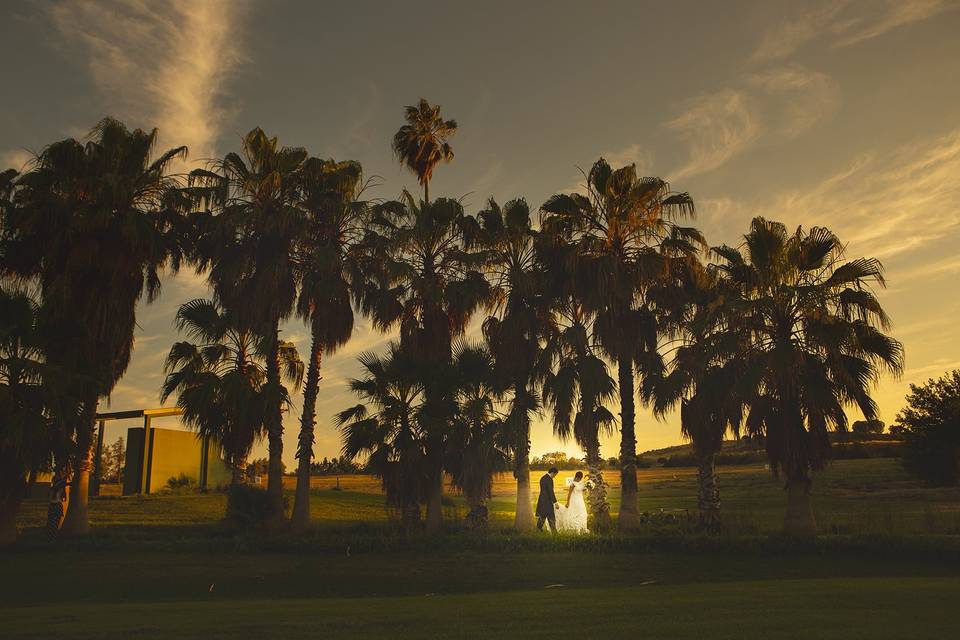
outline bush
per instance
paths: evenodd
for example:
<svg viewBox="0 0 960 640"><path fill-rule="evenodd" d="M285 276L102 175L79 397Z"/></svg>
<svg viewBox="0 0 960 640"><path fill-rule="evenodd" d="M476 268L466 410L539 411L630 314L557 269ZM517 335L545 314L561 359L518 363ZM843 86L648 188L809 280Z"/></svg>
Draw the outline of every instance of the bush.
<svg viewBox="0 0 960 640"><path fill-rule="evenodd" d="M266 523L278 515L275 511L273 503L265 489L250 485L239 484L228 487L227 520L242 528L258 527ZM283 507L285 511L288 506L288 498L284 496Z"/></svg>
<svg viewBox="0 0 960 640"><path fill-rule="evenodd" d="M192 488L196 484L195 479L181 472L178 476L170 477L167 481L166 488L170 490L175 491Z"/></svg>
<svg viewBox="0 0 960 640"><path fill-rule="evenodd" d="M893 458L901 457L903 453L903 445L899 442L891 441L893 442L857 442L846 444L834 445L831 451L832 458L841 460L854 459Z"/></svg>
<svg viewBox="0 0 960 640"><path fill-rule="evenodd" d="M897 417L897 426L902 427L904 436L903 459L904 467L911 473L935 485L956 485L960 479L960 370L956 370L936 380L932 379L922 386L911 385L911 391L907 398L907 405Z"/></svg>

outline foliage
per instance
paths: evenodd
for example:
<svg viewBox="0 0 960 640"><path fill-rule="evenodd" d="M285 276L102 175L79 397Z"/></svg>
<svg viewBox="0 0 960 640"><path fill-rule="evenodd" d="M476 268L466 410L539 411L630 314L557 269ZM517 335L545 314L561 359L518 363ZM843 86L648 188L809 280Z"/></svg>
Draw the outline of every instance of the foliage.
<svg viewBox="0 0 960 640"><path fill-rule="evenodd" d="M650 355L656 352L659 327L655 305L651 304L650 287L672 277L674 263L683 262L707 244L695 228L681 226L678 221L694 213L693 199L686 193L673 192L663 179L639 176L633 164L615 170L601 157L585 176L586 193L552 195L541 207L544 242L540 243L542 260L551 275L553 293L560 308L576 309L577 323L590 330L601 350L617 366L617 387L620 399L621 431L620 462L625 504L619 523L621 530L634 529L639 523L636 498L635 369L644 377Z"/></svg>
<svg viewBox="0 0 960 640"><path fill-rule="evenodd" d="M105 445L102 451L99 465L101 481L119 484L122 483L125 462L126 444L123 437L118 437L118 439L111 444Z"/></svg>
<svg viewBox="0 0 960 640"><path fill-rule="evenodd" d="M350 388L365 402L337 413L336 421L344 436L343 453L348 460L363 456L367 459L367 468L381 480L385 492L388 505L399 511L402 524L406 527L413 527L420 519L420 504L425 498L429 475L425 464L427 431L423 425L424 385L417 369L417 362L396 343L392 343L385 357L366 352L358 356L363 369L363 377L350 380Z"/></svg>
<svg viewBox="0 0 960 640"><path fill-rule="evenodd" d="M882 420L876 419L871 419L869 420L862 420L854 421L851 427L851 431L856 435L882 434L885 428L885 424Z"/></svg>
<svg viewBox="0 0 960 640"><path fill-rule="evenodd" d="M882 332L890 321L871 288L885 286L882 265L872 258L844 259L844 245L830 230L820 227L789 233L783 224L755 217L740 249L722 246L713 250L722 261L716 267L736 294L728 303L742 330L749 334L750 347L737 355L743 366L742 389L736 393L749 407L745 428L752 434L764 435L772 471L785 474L789 493L787 527L796 533L813 533L814 525L809 503L810 471L823 468L829 449L828 430L848 428L844 405L855 404L868 420L876 417L877 407L869 392L882 371L898 375L903 369L903 345Z"/></svg>
<svg viewBox="0 0 960 640"><path fill-rule="evenodd" d="M260 527L283 516L282 512L278 514L275 510L277 505L267 491L259 487L243 484L231 484L228 489L228 507L226 517L228 522L241 528L255 528ZM281 507L286 510L288 500L284 497Z"/></svg>
<svg viewBox="0 0 960 640"><path fill-rule="evenodd" d="M911 385L907 399L907 405L896 418L897 425L903 429L904 445L904 467L918 477L937 485L956 485L960 480L960 370L955 370L937 379L931 379L922 385Z"/></svg>
<svg viewBox="0 0 960 640"><path fill-rule="evenodd" d="M405 111L406 124L399 129L393 138L392 149L400 162L417 175L418 181L424 188L424 201L429 202L429 185L435 166L442 161L449 162L453 159L454 153L448 139L456 133L457 125L456 120L444 120L441 115L439 105L432 106L422 97L416 106L406 106Z"/></svg>
<svg viewBox="0 0 960 640"><path fill-rule="evenodd" d="M198 232L191 253L199 269L207 273L216 303L232 316L237 327L261 336L264 342L265 379L263 383L263 423L267 434L270 465L268 472L268 489L275 502L275 513L281 512L282 486L283 411L287 406L287 391L282 384L280 323L294 312L298 289L297 246L305 232L306 220L299 205L302 193L302 173L307 157L306 151L298 147L284 147L258 127L244 137L241 153L229 153L206 168L192 171L187 192L196 211L191 216Z"/></svg>
<svg viewBox="0 0 960 640"><path fill-rule="evenodd" d="M186 147L177 147L154 156L158 131L130 130L114 119L104 118L83 142L70 138L46 146L14 184L11 205L3 208L3 271L37 290L43 358L61 371L58 385L75 400L57 409L54 419L59 432L55 442L57 465L62 472L69 456L75 473L64 529L73 534L85 534L89 529L86 508L89 473L92 466L94 416L99 399L109 396L129 365L133 345L137 303L144 295L149 303L159 295L161 270L178 270L182 257L183 222L179 180L169 173L174 162L186 157Z"/></svg>
<svg viewBox="0 0 960 640"><path fill-rule="evenodd" d="M165 364L166 378L161 389L161 400L176 394L177 404L184 411L182 421L203 438L209 438L221 448L227 462L233 470L233 484L239 483L248 457L257 438L266 433L270 399L267 382L267 353L269 341L240 325L238 316L210 300L196 299L179 307L176 321L178 329L197 343L183 341L172 345ZM281 342L277 354L285 378L297 385L303 374L303 365L292 343ZM290 403L284 388L284 402Z"/></svg>

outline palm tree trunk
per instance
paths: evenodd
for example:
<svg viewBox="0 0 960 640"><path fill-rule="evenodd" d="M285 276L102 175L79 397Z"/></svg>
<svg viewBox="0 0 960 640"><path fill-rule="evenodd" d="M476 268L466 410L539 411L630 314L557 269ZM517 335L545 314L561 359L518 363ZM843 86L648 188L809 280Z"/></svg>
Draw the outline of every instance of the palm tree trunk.
<svg viewBox="0 0 960 640"><path fill-rule="evenodd" d="M312 342L307 374L304 390L303 405L297 455L298 459L297 480L295 499L291 522L295 530L304 530L309 527L310 507L310 467L313 457L316 402L320 377L319 373L321 365L322 353L318 329L318 322L314 320L314 336Z"/></svg>
<svg viewBox="0 0 960 640"><path fill-rule="evenodd" d="M85 536L90 532L88 509L90 472L93 465L93 439L97 399L95 395L84 402L84 409L80 418L77 430L76 451L73 480L71 484L68 507L60 531L61 535L68 536Z"/></svg>
<svg viewBox="0 0 960 640"><path fill-rule="evenodd" d="M716 452L697 452L698 472L698 495L699 525L702 529L712 532L718 532L721 524L720 497L715 468Z"/></svg>
<svg viewBox="0 0 960 640"><path fill-rule="evenodd" d="M816 524L812 508L810 493L810 479L806 474L798 473L788 478L787 483L788 500L784 528L785 535L800 537L816 537Z"/></svg>
<svg viewBox="0 0 960 640"><path fill-rule="evenodd" d="M612 522L607 495L607 485L602 476L599 438L593 438L586 450L586 463L590 481L586 494L587 502L590 513L590 527L593 532L600 534L608 533L612 527Z"/></svg>
<svg viewBox="0 0 960 640"><path fill-rule="evenodd" d="M525 409L520 412L518 423L518 432L516 436L517 449L515 455L514 476L517 482L515 517L514 529L520 533L533 531L535 523L531 498L530 479L530 429L529 418ZM516 385L514 398L525 397L525 391L520 385Z"/></svg>
<svg viewBox="0 0 960 640"><path fill-rule="evenodd" d="M283 519L284 515L283 500L283 476L282 457L283 443L282 438L283 430L282 423L281 390L279 355L279 333L276 326L270 335L268 351L266 359L267 371L267 383L271 390L270 404L267 408L266 425L268 437L268 481L267 490L274 512L273 518L278 521Z"/></svg>
<svg viewBox="0 0 960 640"><path fill-rule="evenodd" d="M471 530L478 531L486 530L488 523L488 510L486 497L482 495L467 495L467 502L470 509L465 519L466 527Z"/></svg>
<svg viewBox="0 0 960 640"><path fill-rule="evenodd" d="M22 467L17 462L14 455L9 456L0 456L0 546L12 544L16 541L18 533L16 525L16 519L22 499L28 485L25 481Z"/></svg>
<svg viewBox="0 0 960 640"><path fill-rule="evenodd" d="M630 358L621 356L618 360L618 381L621 405L621 445L620 449L621 477L621 504L618 525L619 531L632 531L639 528L638 490L636 471L636 445L633 365Z"/></svg>

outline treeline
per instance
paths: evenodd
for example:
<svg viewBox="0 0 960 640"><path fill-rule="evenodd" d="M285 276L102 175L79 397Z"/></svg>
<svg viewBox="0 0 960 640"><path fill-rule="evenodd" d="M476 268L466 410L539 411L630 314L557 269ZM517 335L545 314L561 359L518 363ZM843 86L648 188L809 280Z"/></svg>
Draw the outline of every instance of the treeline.
<svg viewBox="0 0 960 640"><path fill-rule="evenodd" d="M873 290L884 285L882 265L872 258L847 259L842 241L824 227L790 229L763 217L754 218L737 246L712 246L693 224L695 199L659 178L639 176L635 166L611 167L602 157L587 170L579 192L556 194L533 210L521 196L468 213L457 198L430 196L433 171L455 157L450 141L459 127L423 99L407 109L391 144L398 161L413 172L423 190L391 200L374 199L359 163L319 158L255 129L246 134L239 149L184 175L173 171L187 149L155 150L157 131L131 130L107 118L84 140L66 139L47 146L26 168L0 174L0 266L3 276L0 349L2 437L0 507L6 537L12 537L25 476L39 465L51 465L57 478L70 481L70 498L61 534L88 532L87 499L96 406L112 392L130 362L138 300L153 301L160 294L161 274L189 266L205 276L212 296L183 303L176 317L182 339L170 348L160 396L182 406L186 425L219 443L234 472L228 516L240 500L257 506L275 527L285 520L282 486L283 420L293 390L302 388L292 525L299 530L309 525L309 485L322 361L350 340L357 313L396 338L383 352L360 355L361 375L348 383L360 402L336 415L345 457L363 464L383 480L389 505L409 530L424 523L428 533L441 530L445 475L467 496L470 526L484 527L493 474L510 468L517 479L516 529L530 530L533 519L530 490L530 419L542 411L561 439L572 439L585 451L592 529L603 533L611 527L599 438L619 431L620 530L638 529L636 401L661 415L678 408L682 433L691 440L700 471L701 525L716 530L720 514L714 466L725 433L763 437L771 469L784 477L789 492L787 530L812 534L811 474L828 460L828 431L848 429L844 407L853 404L869 419L877 417L870 386L880 373L902 370L902 345L884 333L889 321ZM252 445L262 437L268 444L266 497L240 492ZM311 334L303 354L282 338L281 326L296 317ZM469 341L464 332L476 320L483 337Z"/></svg>

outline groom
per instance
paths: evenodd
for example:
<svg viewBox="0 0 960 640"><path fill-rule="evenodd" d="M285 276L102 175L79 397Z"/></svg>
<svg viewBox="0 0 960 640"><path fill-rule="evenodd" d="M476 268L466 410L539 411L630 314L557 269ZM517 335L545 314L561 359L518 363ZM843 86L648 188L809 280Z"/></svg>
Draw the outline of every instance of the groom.
<svg viewBox="0 0 960 640"><path fill-rule="evenodd" d="M540 480L540 492L536 508L537 522L537 528L542 532L545 519L547 521L552 532L556 534L556 508L559 506L554 492L554 477L559 474L557 467L551 467L547 473Z"/></svg>

